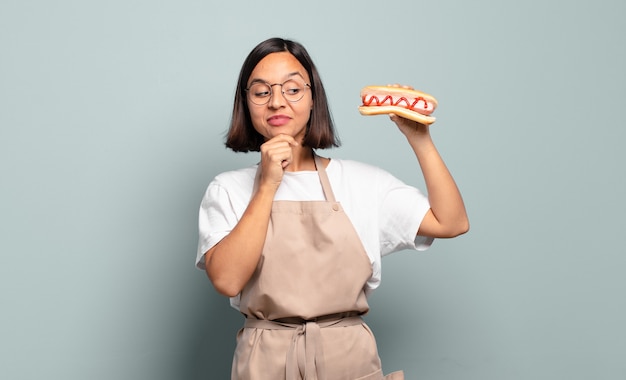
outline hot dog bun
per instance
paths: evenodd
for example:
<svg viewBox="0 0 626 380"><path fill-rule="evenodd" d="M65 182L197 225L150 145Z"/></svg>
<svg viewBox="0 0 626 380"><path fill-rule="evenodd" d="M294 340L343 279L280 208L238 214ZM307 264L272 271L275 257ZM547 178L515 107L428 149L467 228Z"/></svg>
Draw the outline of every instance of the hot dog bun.
<svg viewBox="0 0 626 380"><path fill-rule="evenodd" d="M407 88L391 86L366 86L361 91L362 104L359 108L359 112L363 115L375 115L388 114L392 113L405 118L410 119L423 124L429 125L435 122L436 118L431 115L437 106L437 100L431 95L420 91Z"/></svg>

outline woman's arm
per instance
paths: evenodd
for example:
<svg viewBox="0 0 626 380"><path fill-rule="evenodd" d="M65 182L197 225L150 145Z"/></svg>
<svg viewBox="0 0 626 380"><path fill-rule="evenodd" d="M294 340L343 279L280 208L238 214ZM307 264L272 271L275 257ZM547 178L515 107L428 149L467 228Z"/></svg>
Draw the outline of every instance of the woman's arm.
<svg viewBox="0 0 626 380"><path fill-rule="evenodd" d="M258 262L265 239L273 197L273 192L259 189L253 197L238 223L228 235L206 252L205 257L205 265L207 274L217 291L227 296L232 297L238 294L253 274Z"/></svg>
<svg viewBox="0 0 626 380"><path fill-rule="evenodd" d="M418 235L440 238L448 238L460 235L469 230L469 222L462 198L454 180L437 150L432 140L428 126L391 114L391 119L406 137L414 152L420 165L426 184L429 202L431 208L425 216L417 232Z"/></svg>
<svg viewBox="0 0 626 380"><path fill-rule="evenodd" d="M255 271L264 245L274 196L282 180L284 168L292 159L292 147L299 145L289 136L281 135L270 140L261 146L261 177L256 191L238 223L229 234L205 253L205 264L207 274L217 291L227 296L232 297L240 293Z"/></svg>

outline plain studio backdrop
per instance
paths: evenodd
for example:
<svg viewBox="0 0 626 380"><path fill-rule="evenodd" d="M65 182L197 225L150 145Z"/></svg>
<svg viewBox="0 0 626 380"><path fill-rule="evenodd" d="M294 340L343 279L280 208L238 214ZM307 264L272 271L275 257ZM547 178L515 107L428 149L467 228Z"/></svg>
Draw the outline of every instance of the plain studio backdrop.
<svg viewBox="0 0 626 380"><path fill-rule="evenodd" d="M206 187L216 173L256 163L258 154L234 154L223 147L223 137L229 121L237 75L245 56L258 42L276 35L304 43L321 71L343 147L320 154L358 160L383 167L406 182L424 188L420 171L407 142L386 116L364 117L357 112L360 88L369 84L405 83L435 95L440 102L431 134L462 191L471 220L471 232L457 239L437 241L426 253L400 252L384 259L382 287L373 294L367 320L377 337L385 371L404 369L408 379L451 380L626 379L625 193L626 9L625 1L359 1L89 1L2 0L0 10L0 379L147 379L228 379L236 333L244 320L210 284L204 273L194 268L199 202Z"/></svg>

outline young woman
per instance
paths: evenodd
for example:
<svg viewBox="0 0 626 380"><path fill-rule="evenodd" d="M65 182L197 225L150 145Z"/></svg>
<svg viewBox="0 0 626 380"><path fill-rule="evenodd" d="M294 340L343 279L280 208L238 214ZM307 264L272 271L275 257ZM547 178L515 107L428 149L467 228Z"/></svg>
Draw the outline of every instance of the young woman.
<svg viewBox="0 0 626 380"><path fill-rule="evenodd" d="M379 168L354 161L324 158L317 155L316 150L338 146L323 86L316 68L304 47L294 41L272 38L257 45L246 58L240 73L226 146L237 152L260 151L260 164L251 167L220 174L209 185L201 204L199 220L200 239L196 265L205 271L217 291L231 298L231 304L245 315L245 326L238 334L231 379L288 379L364 380L403 379L402 371L384 377L373 334L360 317L368 311L367 294L380 284L381 256L403 249L426 249L435 238L454 237L469 230L468 220L461 196L453 179L433 144L428 127L394 115L389 116L404 135L415 153L425 180L428 197Z"/></svg>

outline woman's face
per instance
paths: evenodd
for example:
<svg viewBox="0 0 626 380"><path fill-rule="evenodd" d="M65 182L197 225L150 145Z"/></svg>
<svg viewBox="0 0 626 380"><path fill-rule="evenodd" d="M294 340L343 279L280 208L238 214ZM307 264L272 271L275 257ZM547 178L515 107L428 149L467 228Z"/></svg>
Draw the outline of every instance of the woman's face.
<svg viewBox="0 0 626 380"><path fill-rule="evenodd" d="M280 134L286 134L292 136L299 142L303 141L313 105L309 76L305 69L295 57L289 52L270 53L261 60L253 70L247 83L248 92L247 97L247 103L254 129L268 140ZM293 93L297 91L297 85L302 86L303 95L301 99L296 101L288 101L282 91L291 93L286 96L294 99ZM271 88L271 96L267 92L251 91L257 83L269 84ZM268 97L260 100L259 96L264 94ZM268 100L266 104L261 105L256 104L266 100Z"/></svg>

